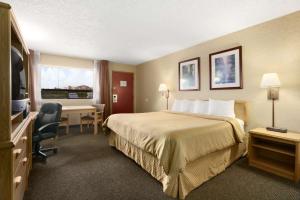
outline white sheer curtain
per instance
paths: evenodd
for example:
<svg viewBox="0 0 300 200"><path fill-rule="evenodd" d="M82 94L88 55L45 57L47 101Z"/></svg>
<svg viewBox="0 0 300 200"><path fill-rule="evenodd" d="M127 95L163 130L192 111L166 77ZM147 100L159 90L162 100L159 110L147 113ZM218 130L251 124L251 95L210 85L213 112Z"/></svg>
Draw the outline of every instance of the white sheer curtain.
<svg viewBox="0 0 300 200"><path fill-rule="evenodd" d="M41 76L40 59L40 52L36 51L33 51L34 55L31 57L33 58L32 63L32 68L33 72L32 73L33 77L34 91L34 95L36 110L39 110L41 106L42 102L41 97Z"/></svg>
<svg viewBox="0 0 300 200"><path fill-rule="evenodd" d="M98 62L100 61L94 60L93 64L94 70L94 75L93 92L93 104L99 104L100 102L100 70Z"/></svg>

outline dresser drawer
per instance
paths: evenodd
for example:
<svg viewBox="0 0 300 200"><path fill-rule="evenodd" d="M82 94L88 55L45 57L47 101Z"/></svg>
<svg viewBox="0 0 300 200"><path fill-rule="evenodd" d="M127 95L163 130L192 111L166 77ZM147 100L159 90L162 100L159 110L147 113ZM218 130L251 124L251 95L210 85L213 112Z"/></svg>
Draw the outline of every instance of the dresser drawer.
<svg viewBox="0 0 300 200"><path fill-rule="evenodd" d="M17 142L15 147L14 147L12 152L13 154L13 172L16 172L16 170L18 166L26 156L27 152L27 143L28 138L27 134L27 130L25 129L23 133Z"/></svg>
<svg viewBox="0 0 300 200"><path fill-rule="evenodd" d="M27 164L28 160L27 157L24 157L21 162L17 169L16 173L14 174L13 183L13 200L22 200L25 190L26 186L27 172L26 174Z"/></svg>

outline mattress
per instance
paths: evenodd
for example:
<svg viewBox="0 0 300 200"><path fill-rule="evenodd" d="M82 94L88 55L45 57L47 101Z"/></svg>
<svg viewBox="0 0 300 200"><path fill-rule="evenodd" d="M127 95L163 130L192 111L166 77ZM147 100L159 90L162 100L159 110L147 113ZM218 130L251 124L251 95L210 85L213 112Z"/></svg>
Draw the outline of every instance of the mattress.
<svg viewBox="0 0 300 200"><path fill-rule="evenodd" d="M132 159L140 166L149 173L157 180L162 184L164 193L169 196L176 198L183 199L193 190L198 187L205 182L222 172L236 160L245 155L247 151L247 145L248 136L244 137L244 142L235 145L225 149L221 150L215 152L202 157L190 163L183 169L179 173L171 174L166 174L164 171L157 158L156 158L151 154L142 150L129 142L117 134L112 131L108 136L109 145L114 147Z"/></svg>
<svg viewBox="0 0 300 200"><path fill-rule="evenodd" d="M133 159L154 177L162 183L164 192L173 197L184 198L193 189L205 181L224 170L229 164L246 152L245 134L239 121L235 119L231 118L203 115L198 115L187 113L166 112L159 112L132 114L123 114L111 115L103 124L111 130L110 139L110 144L120 150L125 154Z"/></svg>

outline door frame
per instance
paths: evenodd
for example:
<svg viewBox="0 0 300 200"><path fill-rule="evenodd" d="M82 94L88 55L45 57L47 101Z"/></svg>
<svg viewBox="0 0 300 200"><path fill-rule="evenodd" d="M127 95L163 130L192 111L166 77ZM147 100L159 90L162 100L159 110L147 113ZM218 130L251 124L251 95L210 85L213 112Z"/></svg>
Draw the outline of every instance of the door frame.
<svg viewBox="0 0 300 200"><path fill-rule="evenodd" d="M110 97L111 105L111 113L113 110L112 111L113 103L113 97L112 99L113 91L113 73L115 72L119 73L123 73L132 74L133 76L133 113L135 113L135 73L133 72L122 71L116 70L112 70L111 73L111 89L110 93L111 93Z"/></svg>

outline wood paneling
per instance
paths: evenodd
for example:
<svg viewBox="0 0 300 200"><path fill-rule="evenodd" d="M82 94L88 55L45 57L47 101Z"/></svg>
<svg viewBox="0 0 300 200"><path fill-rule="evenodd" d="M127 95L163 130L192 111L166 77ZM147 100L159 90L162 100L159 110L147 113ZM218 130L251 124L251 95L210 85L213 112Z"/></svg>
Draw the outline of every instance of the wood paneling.
<svg viewBox="0 0 300 200"><path fill-rule="evenodd" d="M0 200L19 200L23 199L24 192L27 185L29 171L31 168L32 141L31 143L32 135L32 122L36 114L32 113L24 119L22 113L11 116L11 43L22 52L24 60L24 65L27 76L27 80L29 79L28 70L28 54L29 52L22 38L14 16L8 4L0 3L0 82L0 95L1 99L0 104L0 175Z"/></svg>
<svg viewBox="0 0 300 200"><path fill-rule="evenodd" d="M1 200L11 200L12 198L12 187L13 181L12 176L13 178L12 161L12 152L11 148L5 148L0 150L0 174L1 179L0 180L0 188Z"/></svg>
<svg viewBox="0 0 300 200"><path fill-rule="evenodd" d="M0 108L1 112L0 117L0 141L6 141L10 140L11 126L10 119L11 107L11 103L10 99L11 94L10 87L11 89L10 65L11 61L10 60L10 53L11 45L10 47L11 35L10 10L6 8L0 7L0 53L0 78L1 82L0 87L0 95L1 99L0 104Z"/></svg>

